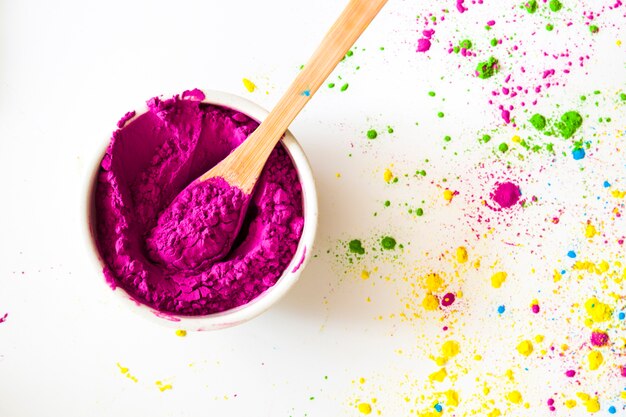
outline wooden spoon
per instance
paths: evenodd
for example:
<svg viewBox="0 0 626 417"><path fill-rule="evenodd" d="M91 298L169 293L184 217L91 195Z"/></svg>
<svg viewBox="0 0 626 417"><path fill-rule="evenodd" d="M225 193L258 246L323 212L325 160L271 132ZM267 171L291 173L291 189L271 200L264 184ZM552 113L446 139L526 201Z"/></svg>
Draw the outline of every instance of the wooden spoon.
<svg viewBox="0 0 626 417"><path fill-rule="evenodd" d="M194 268L226 256L237 235L246 212L250 196L269 156L291 123L323 83L388 0L351 0L328 32L312 56L274 108L254 132L240 145L223 160L189 185L160 216L159 223L148 239L148 248L152 257L177 267ZM172 206L183 207L185 213L192 213L199 208L193 206L197 200L202 203L202 209L212 210L212 214L228 212L227 219L213 219L211 224L190 226L185 224L185 214L171 212ZM189 191L192 185L195 189L204 182L217 190L195 200ZM225 194L237 200L231 207L219 209L209 201ZM229 190L229 186L243 192L243 202L240 193ZM217 223L227 227L214 227ZM179 224L174 219L182 219ZM222 206L225 199L221 198ZM190 250L189 245L195 246Z"/></svg>

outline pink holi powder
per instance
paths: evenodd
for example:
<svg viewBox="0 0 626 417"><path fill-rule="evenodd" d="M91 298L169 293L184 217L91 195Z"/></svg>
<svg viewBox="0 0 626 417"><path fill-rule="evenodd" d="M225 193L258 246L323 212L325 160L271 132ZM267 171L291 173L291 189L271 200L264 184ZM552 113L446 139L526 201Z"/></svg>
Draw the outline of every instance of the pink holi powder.
<svg viewBox="0 0 626 417"><path fill-rule="evenodd" d="M624 365L620 367L620 374L622 377L626 377L626 365Z"/></svg>
<svg viewBox="0 0 626 417"><path fill-rule="evenodd" d="M502 183L498 183L495 190L490 194L491 199L496 203L502 208L509 208L516 204L519 200L521 196L521 192L518 186L511 182L506 182Z"/></svg>
<svg viewBox="0 0 626 417"><path fill-rule="evenodd" d="M599 347L605 346L607 345L609 341L609 337L607 333L601 332L592 332L591 339L592 346L593 345Z"/></svg>
<svg viewBox="0 0 626 417"><path fill-rule="evenodd" d="M218 189L217 211L205 205L195 206L197 210L189 210L190 202L209 201L215 190L213 183L185 187L220 161L247 138L259 123L238 111L199 102L205 97L201 91L193 90L166 100L155 98L147 102L150 110L115 132L101 164L96 187L95 216L97 246L105 265L103 274L113 288L120 286L135 300L155 308L162 314L203 315L226 310L249 302L275 284L294 256L303 228L302 190L292 161L281 144L274 149L252 195L239 234L225 245L232 248L226 253L216 253L214 248L223 246L211 232L211 227L233 228L233 213L246 202L238 189Z"/></svg>
<svg viewBox="0 0 626 417"><path fill-rule="evenodd" d="M431 46L431 43L429 39L425 38L422 38L418 40L417 50L415 51L420 52L425 52L429 50Z"/></svg>
<svg viewBox="0 0 626 417"><path fill-rule="evenodd" d="M7 317L8 317L8 313L6 313L1 317L0 318L0 324L5 322Z"/></svg>
<svg viewBox="0 0 626 417"><path fill-rule="evenodd" d="M531 309L534 314L538 314L540 312L540 308L539 305L535 304L533 304L531 308Z"/></svg>
<svg viewBox="0 0 626 417"><path fill-rule="evenodd" d="M572 378L573 377L576 375L576 371L574 370L569 370L565 372L565 374L568 378Z"/></svg>
<svg viewBox="0 0 626 417"><path fill-rule="evenodd" d="M441 301L442 306L446 306L445 307L452 305L455 301L455 295L452 293L449 293L445 294Z"/></svg>
<svg viewBox="0 0 626 417"><path fill-rule="evenodd" d="M463 13L468 10L465 6L464 8L464 0L457 0L456 3L457 10L461 13Z"/></svg>

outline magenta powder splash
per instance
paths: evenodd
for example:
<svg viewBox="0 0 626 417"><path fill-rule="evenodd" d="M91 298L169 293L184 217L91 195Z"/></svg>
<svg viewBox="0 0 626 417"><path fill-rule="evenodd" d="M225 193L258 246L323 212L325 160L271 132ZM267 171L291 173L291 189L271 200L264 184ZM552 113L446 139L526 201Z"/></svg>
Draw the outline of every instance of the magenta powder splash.
<svg viewBox="0 0 626 417"><path fill-rule="evenodd" d="M418 40L417 50L415 51L420 52L425 52L429 50L431 46L431 43L429 39L425 38L422 38Z"/></svg>
<svg viewBox="0 0 626 417"><path fill-rule="evenodd" d="M121 287L137 300L165 313L188 315L202 315L227 310L247 303L274 285L293 258L304 226L301 185L292 161L281 144L274 149L251 197L246 216L230 251L217 262L199 262L207 245L185 240L185 235L177 234L178 242L163 242L167 234L159 232L159 216L190 183L220 161L247 138L258 125L256 121L235 110L199 102L205 97L198 89L167 100L153 98L148 103L149 110L115 131L102 162L95 194L95 224L97 246L105 265L103 274L112 287ZM189 213L181 209L181 222L192 221L195 216L207 216L207 225L215 220L209 212ZM207 190L196 189L201 194Z"/></svg>
<svg viewBox="0 0 626 417"><path fill-rule="evenodd" d="M575 376L576 375L576 371L574 370L567 370L565 373L565 375L569 378L571 378Z"/></svg>
<svg viewBox="0 0 626 417"><path fill-rule="evenodd" d="M509 208L516 204L519 200L521 196L521 192L518 186L511 182L506 182L502 183L498 183L496 188L490 195L491 199L496 203L502 208Z"/></svg>
<svg viewBox="0 0 626 417"><path fill-rule="evenodd" d="M591 337L591 341L592 345L599 347L606 346L609 342L609 337L607 333L602 332L598 331L593 331Z"/></svg>
<svg viewBox="0 0 626 417"><path fill-rule="evenodd" d="M0 324L5 322L7 317L8 317L8 313L5 313L4 315L0 317Z"/></svg>

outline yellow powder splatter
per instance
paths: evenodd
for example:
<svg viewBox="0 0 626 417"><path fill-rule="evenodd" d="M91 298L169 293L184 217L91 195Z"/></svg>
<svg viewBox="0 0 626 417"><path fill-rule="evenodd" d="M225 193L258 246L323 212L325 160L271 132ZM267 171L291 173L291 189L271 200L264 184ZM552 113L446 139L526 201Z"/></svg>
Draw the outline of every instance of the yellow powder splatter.
<svg viewBox="0 0 626 417"><path fill-rule="evenodd" d="M622 198L626 197L626 189L625 191L613 190L611 193L612 196L619 199L624 199Z"/></svg>
<svg viewBox="0 0 626 417"><path fill-rule="evenodd" d="M367 271L366 270L362 270L360 277L364 280L369 279L370 275L371 274Z"/></svg>
<svg viewBox="0 0 626 417"><path fill-rule="evenodd" d="M175 335L181 337L185 337L187 335L187 331L182 329L178 329L177 331L176 329Z"/></svg>
<svg viewBox="0 0 626 417"><path fill-rule="evenodd" d="M585 236L588 238L593 238L597 233L597 229L591 224L587 224L585 230Z"/></svg>
<svg viewBox="0 0 626 417"><path fill-rule="evenodd" d="M542 335L537 335L535 336L535 340L538 344L539 343L543 342L544 338L544 336Z"/></svg>
<svg viewBox="0 0 626 417"><path fill-rule="evenodd" d="M455 193L451 190L447 189L445 189L443 195L444 199L449 202L451 202L453 198Z"/></svg>
<svg viewBox="0 0 626 417"><path fill-rule="evenodd" d="M167 390L172 390L172 388L173 388L171 384L166 384L161 381L156 381L155 384L161 392L163 392Z"/></svg>
<svg viewBox="0 0 626 417"><path fill-rule="evenodd" d="M388 183L393 179L393 174L391 170L387 168L388 169L385 169L383 176L384 181Z"/></svg>
<svg viewBox="0 0 626 417"><path fill-rule="evenodd" d="M363 414L367 415L371 413L372 412L372 408L370 404L368 403L360 403L358 406L358 410Z"/></svg>
<svg viewBox="0 0 626 417"><path fill-rule="evenodd" d="M616 39L616 44L618 47L622 45L622 41L618 39L617 41Z"/></svg>
<svg viewBox="0 0 626 417"><path fill-rule="evenodd" d="M506 396L507 399L511 402L515 404L519 404L523 401L522 396L520 392L516 390L509 392Z"/></svg>
<svg viewBox="0 0 626 417"><path fill-rule="evenodd" d="M437 274L435 273L431 273L425 276L425 282L426 288L430 291L436 291L442 286L443 282L442 278Z"/></svg>
<svg viewBox="0 0 626 417"><path fill-rule="evenodd" d="M437 297L430 293L423 298L422 304L423 308L429 311L433 311L438 309L439 305L439 301Z"/></svg>
<svg viewBox="0 0 626 417"><path fill-rule="evenodd" d="M604 322L610 319L612 314L612 310L608 305L601 302L595 297L592 297L585 302L585 310L589 316L589 320L593 323L599 323Z"/></svg>
<svg viewBox="0 0 626 417"><path fill-rule="evenodd" d="M517 347L517 351L524 356L529 356L533 351L533 347L532 342L528 340L523 340Z"/></svg>
<svg viewBox="0 0 626 417"><path fill-rule="evenodd" d="M250 80L246 78L243 78L243 84L247 91L251 93L255 91L256 87L256 85Z"/></svg>
<svg viewBox="0 0 626 417"><path fill-rule="evenodd" d="M589 369L592 370L597 370L603 362L603 356L601 352L596 350L592 350L588 355Z"/></svg>
<svg viewBox="0 0 626 417"><path fill-rule="evenodd" d="M447 372L445 368L441 368L441 369L429 375L429 379L432 381L443 382L447 375Z"/></svg>
<svg viewBox="0 0 626 417"><path fill-rule="evenodd" d="M559 271L555 270L554 271L553 276L553 280L555 283L558 282L562 279L562 275Z"/></svg>
<svg viewBox="0 0 626 417"><path fill-rule="evenodd" d="M474 360L479 361L483 360L482 359L482 355L478 354L477 353L474 357Z"/></svg>
<svg viewBox="0 0 626 417"><path fill-rule="evenodd" d="M364 384L366 382L365 378L361 377L360 379L359 377L359 382L360 384Z"/></svg>
<svg viewBox="0 0 626 417"><path fill-rule="evenodd" d="M588 412L592 413L596 413L600 410L600 406L599 402L597 398L592 398L584 402L584 404Z"/></svg>
<svg viewBox="0 0 626 417"><path fill-rule="evenodd" d="M491 283L492 287L496 288L500 288L505 281L508 275L506 272L498 272L494 274L493 274L491 278Z"/></svg>
<svg viewBox="0 0 626 417"><path fill-rule="evenodd" d="M498 417L502 415L501 411L498 409L496 408L487 414L488 417Z"/></svg>
<svg viewBox="0 0 626 417"><path fill-rule="evenodd" d="M468 253L466 248L462 246L460 247L458 247L456 251L456 258L459 263L463 263L467 262L468 258Z"/></svg>
<svg viewBox="0 0 626 417"><path fill-rule="evenodd" d="M515 143L520 143L521 141L521 137L517 135L516 135L512 137L512 141Z"/></svg>
<svg viewBox="0 0 626 417"><path fill-rule="evenodd" d="M451 389L445 392L446 400L446 405L451 406L458 406L459 402L459 396L457 392L457 391Z"/></svg>
<svg viewBox="0 0 626 417"><path fill-rule="evenodd" d="M125 367L123 367L118 361L117 366L122 374L124 375L129 379L136 383L138 380L135 376L131 375L129 371L129 368Z"/></svg>
<svg viewBox="0 0 626 417"><path fill-rule="evenodd" d="M450 358L455 356L459 353L460 349L460 346L458 342L451 340L445 342L442 346L441 351L442 349L442 355L446 358Z"/></svg>
<svg viewBox="0 0 626 417"><path fill-rule="evenodd" d="M565 401L565 406L570 409L575 407L577 404L576 400L570 399Z"/></svg>

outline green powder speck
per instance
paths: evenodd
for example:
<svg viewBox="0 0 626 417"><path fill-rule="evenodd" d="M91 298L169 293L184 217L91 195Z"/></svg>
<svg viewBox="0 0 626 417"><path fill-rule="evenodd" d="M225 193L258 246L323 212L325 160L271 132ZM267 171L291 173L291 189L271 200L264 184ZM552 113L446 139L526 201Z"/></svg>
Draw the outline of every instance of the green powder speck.
<svg viewBox="0 0 626 417"><path fill-rule="evenodd" d="M389 200L387 200L384 202L384 206L386 207L389 207L391 203Z"/></svg>
<svg viewBox="0 0 626 417"><path fill-rule="evenodd" d="M578 112L574 111L568 111L561 116L561 121L556 124L556 128L558 129L560 133L563 138L568 139L572 137L576 131L582 124L583 120L581 116Z"/></svg>
<svg viewBox="0 0 626 417"><path fill-rule="evenodd" d="M394 129L390 126L387 126L387 132L390 134L394 133Z"/></svg>
<svg viewBox="0 0 626 417"><path fill-rule="evenodd" d="M453 48L453 52L455 53L459 53L461 48L458 46L454 46Z"/></svg>
<svg viewBox="0 0 626 417"><path fill-rule="evenodd" d="M530 0L524 4L524 6L528 13L532 13L531 14L536 12L538 8L538 5L536 0Z"/></svg>
<svg viewBox="0 0 626 417"><path fill-rule="evenodd" d="M468 50L472 48L472 44L471 40L467 39L465 39L461 41L459 45L462 48Z"/></svg>
<svg viewBox="0 0 626 417"><path fill-rule="evenodd" d="M623 101L626 101L626 93L621 93L620 95L620 99Z"/></svg>
<svg viewBox="0 0 626 417"><path fill-rule="evenodd" d="M349 85L350 84L346 83L343 85L342 86L340 90L342 91L346 91L348 89Z"/></svg>
<svg viewBox="0 0 626 417"><path fill-rule="evenodd" d="M415 210L415 214L418 216L422 216L424 213L423 209L421 208L419 208Z"/></svg>
<svg viewBox="0 0 626 417"><path fill-rule="evenodd" d="M450 142L452 138L448 135L447 134L444 138L445 143L446 142Z"/></svg>
<svg viewBox="0 0 626 417"><path fill-rule="evenodd" d="M485 134L478 140L481 141L483 143L487 143L491 140L491 136L487 134Z"/></svg>
<svg viewBox="0 0 626 417"><path fill-rule="evenodd" d="M363 248L362 243L360 240L356 239L349 241L349 249L351 253L354 253L362 255L365 253L365 249Z"/></svg>
<svg viewBox="0 0 626 417"><path fill-rule="evenodd" d="M368 139L376 139L378 135L377 131L373 129L371 129L367 131L367 135Z"/></svg>
<svg viewBox="0 0 626 417"><path fill-rule="evenodd" d="M601 91L600 90L596 90L592 93L594 93L594 95L600 95L601 93Z"/></svg>
<svg viewBox="0 0 626 417"><path fill-rule="evenodd" d="M495 46L493 47L497 46L498 42L498 40L496 38L492 38L490 42L491 46Z"/></svg>
<svg viewBox="0 0 626 417"><path fill-rule="evenodd" d="M328 88L333 88L335 87L335 83L330 83L326 86L328 86Z"/></svg>
<svg viewBox="0 0 626 417"><path fill-rule="evenodd" d="M428 91L428 95L432 97L433 97L437 94L433 91L430 91L429 93Z"/></svg>
<svg viewBox="0 0 626 417"><path fill-rule="evenodd" d="M503 153L507 152L509 148L507 144L504 142L499 145L498 149Z"/></svg>
<svg viewBox="0 0 626 417"><path fill-rule="evenodd" d="M444 113L442 112L438 112L437 115L439 118L443 118L444 117Z"/></svg>
<svg viewBox="0 0 626 417"><path fill-rule="evenodd" d="M396 244L396 240L392 237L388 236L386 236L382 238L381 243L382 248L386 250L392 250L395 248Z"/></svg>
<svg viewBox="0 0 626 417"><path fill-rule="evenodd" d="M580 100L583 101L585 101L587 99L586 96L582 95L581 97L580 95Z"/></svg>
<svg viewBox="0 0 626 417"><path fill-rule="evenodd" d="M596 25L590 25L589 28L590 32L595 34L599 32L599 27Z"/></svg>
<svg viewBox="0 0 626 417"><path fill-rule="evenodd" d="M351 50L350 50L346 53L347 57L349 57L353 56L354 52Z"/></svg>
<svg viewBox="0 0 626 417"><path fill-rule="evenodd" d="M532 116L529 121L537 130L542 130L544 129L546 125L546 121L545 117L540 114L537 113Z"/></svg>
<svg viewBox="0 0 626 417"><path fill-rule="evenodd" d="M476 68L476 72L478 73L478 77L482 79L486 79L492 77L498 70L498 61L495 57L491 57L486 61L480 62Z"/></svg>
<svg viewBox="0 0 626 417"><path fill-rule="evenodd" d="M552 31L554 28L555 27L551 24L547 24L546 26L546 30L548 31Z"/></svg>
<svg viewBox="0 0 626 417"><path fill-rule="evenodd" d="M562 8L562 3L558 0L550 0L549 6L551 10L551 11L556 12L560 11Z"/></svg>

